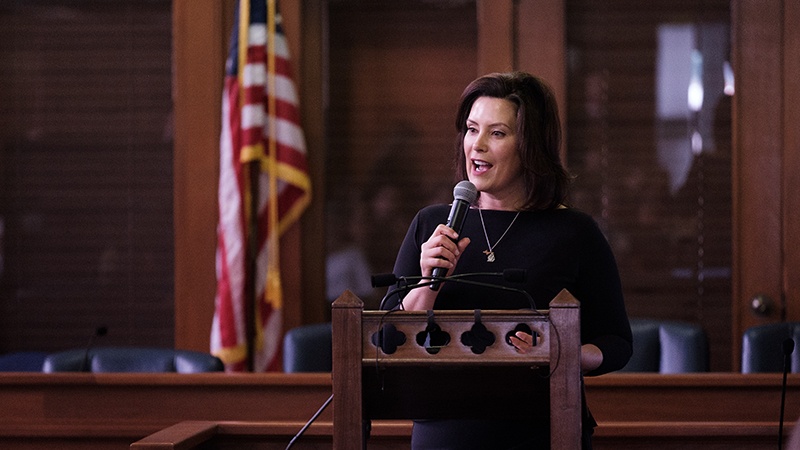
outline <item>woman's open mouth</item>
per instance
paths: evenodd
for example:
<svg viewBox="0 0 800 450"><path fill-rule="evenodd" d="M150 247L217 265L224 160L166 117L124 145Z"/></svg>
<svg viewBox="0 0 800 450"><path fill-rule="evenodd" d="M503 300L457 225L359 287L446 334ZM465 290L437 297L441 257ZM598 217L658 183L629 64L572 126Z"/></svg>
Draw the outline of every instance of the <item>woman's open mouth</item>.
<svg viewBox="0 0 800 450"><path fill-rule="evenodd" d="M492 166L492 165L485 161L479 160L472 160L473 167L475 172L480 174L485 172L489 170Z"/></svg>

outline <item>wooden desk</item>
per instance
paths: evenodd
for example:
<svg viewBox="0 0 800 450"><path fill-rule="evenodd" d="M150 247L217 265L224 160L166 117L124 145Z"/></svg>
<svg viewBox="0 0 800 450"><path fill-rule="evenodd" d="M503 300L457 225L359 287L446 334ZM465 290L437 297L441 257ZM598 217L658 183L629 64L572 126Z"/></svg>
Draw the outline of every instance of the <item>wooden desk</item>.
<svg viewBox="0 0 800 450"><path fill-rule="evenodd" d="M679 421L698 422L779 422L782 374L771 374L703 373L699 374L666 375L650 374L610 374L592 378L586 378L587 402L598 422L675 422ZM786 411L786 422L794 422L800 415L800 374L790 374L787 380Z"/></svg>
<svg viewBox="0 0 800 450"><path fill-rule="evenodd" d="M273 448L285 448L288 441L331 395L331 374L82 374L0 374L0 448L13 450L51 448L68 449L128 449L131 443L185 421L221 423L229 422L228 430L253 428L253 423L267 424L266 431L277 441ZM596 449L671 448L723 448L704 443L710 439L734 449L774 449L777 444L777 423L779 418L781 375L716 373L679 375L638 374L612 374L586 379L587 400L600 426L596 432ZM789 432L800 414L800 374L791 374L788 379L785 432ZM373 435L381 433L387 443L397 439L407 443L409 427L407 422L373 424ZM332 413L329 407L319 419L318 428L312 427L323 448L329 448Z"/></svg>
<svg viewBox="0 0 800 450"><path fill-rule="evenodd" d="M127 449L130 443L162 429L186 420L275 421L292 420L305 423L331 394L331 378L330 374L167 374L93 374L83 373L27 374L0 373L0 449L58 448L63 449ZM330 410L320 418L331 420Z"/></svg>
<svg viewBox="0 0 800 450"><path fill-rule="evenodd" d="M595 437L594 448L598 450L643 450L647 449L696 450L775 450L777 439L774 426L762 424L722 423L630 423L607 426ZM158 432L131 445L131 450L177 450L246 448L252 450L283 450L293 435L287 431L295 429L297 424L261 422L190 422L181 423ZM411 424L380 421L373 424L371 436L367 443L369 449L392 450L408 450ZM330 449L332 445L333 424L321 423L311 427L295 444L294 449Z"/></svg>
<svg viewBox="0 0 800 450"><path fill-rule="evenodd" d="M709 373L676 375L638 374L611 374L586 380L587 401L599 425L595 434L595 449L776 449L779 426L782 376L778 374L757 374ZM785 412L784 435L788 436L800 414L800 375L791 374L788 379Z"/></svg>

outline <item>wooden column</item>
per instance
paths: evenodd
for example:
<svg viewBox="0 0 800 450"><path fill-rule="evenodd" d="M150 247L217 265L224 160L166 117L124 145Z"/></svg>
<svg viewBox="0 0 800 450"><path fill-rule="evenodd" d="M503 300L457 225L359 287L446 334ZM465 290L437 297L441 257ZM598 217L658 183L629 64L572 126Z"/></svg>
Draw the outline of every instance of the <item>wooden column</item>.
<svg viewBox="0 0 800 450"><path fill-rule="evenodd" d="M362 332L361 314L364 306L362 301L349 290L343 293L333 304L332 317L333 361L333 419L335 424L333 436L333 448L339 450L351 449L360 450L364 447L365 437L362 432L363 414L362 377L361 364L362 354L360 345Z"/></svg>
<svg viewBox="0 0 800 450"><path fill-rule="evenodd" d="M233 19L231 5L215 0L175 0L173 4L174 130L174 169L175 309L175 347L208 352L216 289L215 262L217 207L217 191L219 171L219 141L221 122L221 100L227 44Z"/></svg>
<svg viewBox="0 0 800 450"><path fill-rule="evenodd" d="M515 66L514 53L514 0L479 0L477 5L478 35L478 76L493 72L505 72L513 70Z"/></svg>
<svg viewBox="0 0 800 450"><path fill-rule="evenodd" d="M570 293L563 289L560 294L551 301L549 318L551 330L550 353L551 380L550 385L551 437L552 448L577 449L581 447L581 413L580 346L581 348L579 326L580 316L579 303ZM553 339L551 334L557 334L557 338ZM557 358L554 365L553 357Z"/></svg>

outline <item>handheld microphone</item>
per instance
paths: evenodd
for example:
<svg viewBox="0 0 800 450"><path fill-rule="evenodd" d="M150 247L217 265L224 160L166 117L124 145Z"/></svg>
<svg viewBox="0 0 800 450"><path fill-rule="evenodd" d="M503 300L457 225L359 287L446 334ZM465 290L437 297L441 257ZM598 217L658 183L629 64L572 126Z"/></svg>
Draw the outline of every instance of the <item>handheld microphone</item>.
<svg viewBox="0 0 800 450"><path fill-rule="evenodd" d="M460 235L466 216L470 206L477 198L477 188L469 181L465 180L458 183L454 188L453 192L454 198L446 225L451 228ZM445 277L447 269L439 267L433 268L432 277L433 280ZM439 287L439 282L437 281L430 284L430 289L436 291Z"/></svg>

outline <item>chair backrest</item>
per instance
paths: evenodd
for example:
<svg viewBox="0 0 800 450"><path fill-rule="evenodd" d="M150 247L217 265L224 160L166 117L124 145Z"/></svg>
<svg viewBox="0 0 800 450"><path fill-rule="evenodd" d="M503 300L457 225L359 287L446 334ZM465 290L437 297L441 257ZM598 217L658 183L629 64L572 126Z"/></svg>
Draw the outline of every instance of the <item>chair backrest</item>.
<svg viewBox="0 0 800 450"><path fill-rule="evenodd" d="M224 370L224 365L220 359L208 353L164 348L106 347L90 349L87 355L86 349L77 349L51 354L45 358L42 371L46 373L61 372L93 372L97 373L126 372L146 373L151 372L199 373L206 372L218 372Z"/></svg>
<svg viewBox="0 0 800 450"><path fill-rule="evenodd" d="M0 372L41 372L42 370L44 360L47 356L47 352L33 351L26 351L22 352L16 352L0 355Z"/></svg>
<svg viewBox="0 0 800 450"><path fill-rule="evenodd" d="M780 372L784 370L784 353L783 345L786 340L792 338L796 344L800 344L800 322L782 322L753 326L744 331L742 343L742 373ZM790 371L794 373L800 372L800 353L795 347L790 358Z"/></svg>
<svg viewBox="0 0 800 450"><path fill-rule="evenodd" d="M284 372L290 373L307 372L330 372L332 368L332 327L330 322L324 323L305 325L293 328L286 333L283 344L283 364Z"/></svg>
<svg viewBox="0 0 800 450"><path fill-rule="evenodd" d="M707 372L709 368L709 353L707 335L699 325L678 321L669 321L635 318L630 320L633 337L633 353L629 363L620 371L627 372L655 372L667 374L674 373Z"/></svg>

